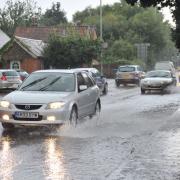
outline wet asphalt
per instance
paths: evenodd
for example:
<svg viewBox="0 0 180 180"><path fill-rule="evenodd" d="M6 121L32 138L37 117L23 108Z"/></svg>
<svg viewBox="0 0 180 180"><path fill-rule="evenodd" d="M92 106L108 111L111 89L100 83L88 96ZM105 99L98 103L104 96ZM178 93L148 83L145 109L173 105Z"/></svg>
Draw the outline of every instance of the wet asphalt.
<svg viewBox="0 0 180 180"><path fill-rule="evenodd" d="M135 86L120 87L116 88L113 80L109 80L109 93L105 96L101 96L102 106L101 117L97 125L94 119L85 119L79 122L78 128L67 127L65 126L57 130L42 128L19 128L13 131L4 131L0 125L0 179L7 180L15 179L20 180L39 180L43 179L54 180L102 180L107 179L113 180L126 179L130 180L153 179L180 179L180 121L179 117L180 97L180 87L173 88L171 92L162 94L158 92L148 93L144 95L140 95L140 88ZM1 92L2 97L8 92Z"/></svg>

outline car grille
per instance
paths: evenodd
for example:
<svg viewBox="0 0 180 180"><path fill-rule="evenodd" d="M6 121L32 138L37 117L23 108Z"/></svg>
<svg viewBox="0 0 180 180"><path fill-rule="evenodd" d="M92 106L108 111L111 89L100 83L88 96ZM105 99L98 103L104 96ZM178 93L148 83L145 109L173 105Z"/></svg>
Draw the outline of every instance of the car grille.
<svg viewBox="0 0 180 180"><path fill-rule="evenodd" d="M13 115L13 119L15 120L22 121L41 121L43 118L43 116L39 116L38 118L18 118Z"/></svg>
<svg viewBox="0 0 180 180"><path fill-rule="evenodd" d="M34 110L38 109L42 107L42 105L15 105L17 109L26 110Z"/></svg>

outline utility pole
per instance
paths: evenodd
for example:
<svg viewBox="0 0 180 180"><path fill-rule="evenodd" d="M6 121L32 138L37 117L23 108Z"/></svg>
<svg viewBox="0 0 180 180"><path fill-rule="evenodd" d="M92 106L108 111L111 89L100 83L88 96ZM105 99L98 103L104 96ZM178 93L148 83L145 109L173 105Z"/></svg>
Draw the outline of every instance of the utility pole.
<svg viewBox="0 0 180 180"><path fill-rule="evenodd" d="M103 32L102 25L102 0L100 0L100 40L102 44L103 42L103 37L102 30ZM101 71L101 75L103 75L103 63L102 50L102 45L101 47L100 59Z"/></svg>

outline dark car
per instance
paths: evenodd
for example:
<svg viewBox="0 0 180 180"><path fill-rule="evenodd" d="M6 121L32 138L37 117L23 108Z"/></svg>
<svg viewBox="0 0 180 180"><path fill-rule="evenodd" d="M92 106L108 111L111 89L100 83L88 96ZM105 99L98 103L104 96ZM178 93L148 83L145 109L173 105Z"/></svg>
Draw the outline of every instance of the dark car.
<svg viewBox="0 0 180 180"><path fill-rule="evenodd" d="M121 86L119 85L121 84L125 85L130 84L135 84L139 85L140 81L144 76L145 74L142 69L139 65L126 65L122 66L119 66L118 71L117 69L115 81L117 87Z"/></svg>
<svg viewBox="0 0 180 180"><path fill-rule="evenodd" d="M106 76L102 76L100 72L95 68L78 68L78 70L80 70L88 72L94 79L101 92L105 95L108 93L108 83L106 78L104 77Z"/></svg>

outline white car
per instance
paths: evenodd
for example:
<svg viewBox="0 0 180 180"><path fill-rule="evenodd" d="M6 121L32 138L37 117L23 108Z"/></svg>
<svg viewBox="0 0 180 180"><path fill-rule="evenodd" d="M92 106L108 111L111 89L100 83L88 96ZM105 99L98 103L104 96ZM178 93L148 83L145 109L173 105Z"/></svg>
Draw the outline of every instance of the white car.
<svg viewBox="0 0 180 180"><path fill-rule="evenodd" d="M16 89L22 82L20 76L15 70L11 69L1 69L0 72L0 89Z"/></svg>
<svg viewBox="0 0 180 180"><path fill-rule="evenodd" d="M16 126L40 126L59 125L69 122L76 126L78 119L88 116L92 116L99 113L101 106L100 97L100 93L99 89L91 77L86 72L71 70L43 70L34 72L23 82L19 89L5 96L0 102L0 120L4 128L13 128Z"/></svg>
<svg viewBox="0 0 180 180"><path fill-rule="evenodd" d="M168 87L171 86L175 86L176 84L176 77L175 79L173 75L170 71L160 70L154 70L156 71L151 71L147 72L147 73L144 79L142 79L140 84L141 88L141 94L145 94L146 91L153 90L158 90L162 91Z"/></svg>

